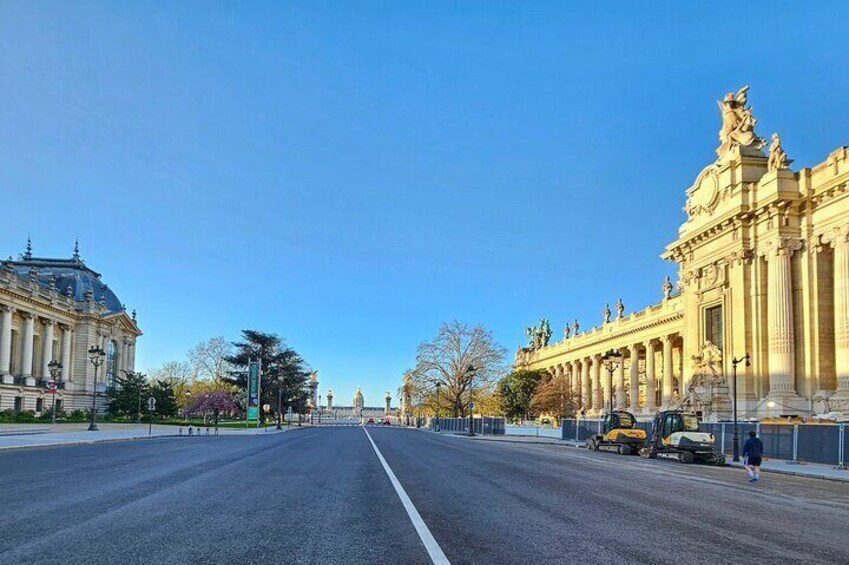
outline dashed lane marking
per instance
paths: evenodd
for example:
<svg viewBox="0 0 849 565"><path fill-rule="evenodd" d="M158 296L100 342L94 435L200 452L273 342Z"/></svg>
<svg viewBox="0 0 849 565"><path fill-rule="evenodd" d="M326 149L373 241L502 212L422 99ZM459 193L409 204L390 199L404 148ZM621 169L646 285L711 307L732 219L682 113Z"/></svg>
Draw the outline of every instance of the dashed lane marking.
<svg viewBox="0 0 849 565"><path fill-rule="evenodd" d="M363 429L377 456L390 480L430 557L431 561L436 565L450 565L450 561L447 558L425 523L403 487L386 461L365 426Z"/></svg>

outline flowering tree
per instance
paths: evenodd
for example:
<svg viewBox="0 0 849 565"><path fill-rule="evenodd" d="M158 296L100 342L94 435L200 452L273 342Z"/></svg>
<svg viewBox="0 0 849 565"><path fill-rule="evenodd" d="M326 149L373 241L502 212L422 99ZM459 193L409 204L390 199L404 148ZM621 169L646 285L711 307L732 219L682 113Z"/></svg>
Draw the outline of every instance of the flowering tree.
<svg viewBox="0 0 849 565"><path fill-rule="evenodd" d="M219 390L214 390L207 393L201 394L194 398L187 409L187 414L201 414L206 415L212 413L214 417L214 422L216 426L218 425L219 415L223 413L234 413L238 411L239 407L231 393Z"/></svg>

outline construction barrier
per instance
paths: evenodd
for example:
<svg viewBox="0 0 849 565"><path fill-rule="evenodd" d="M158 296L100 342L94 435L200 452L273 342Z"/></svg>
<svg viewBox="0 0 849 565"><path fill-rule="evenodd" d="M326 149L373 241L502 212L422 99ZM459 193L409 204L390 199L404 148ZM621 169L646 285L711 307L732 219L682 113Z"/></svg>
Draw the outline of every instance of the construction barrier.
<svg viewBox="0 0 849 565"><path fill-rule="evenodd" d="M454 432L463 432L468 433L469 429L469 418L456 418L434 417L430 419L429 426L433 431ZM505 431L505 419L496 417L473 418L474 433L485 435L504 435Z"/></svg>
<svg viewBox="0 0 849 565"><path fill-rule="evenodd" d="M849 451L849 435L846 424L767 424L747 421L738 423L738 437L741 450L750 430L755 430L764 445L764 457L785 460L789 462L803 462L827 464L842 467L846 466L846 455ZM603 419L563 419L561 423L560 437L564 440L583 442L591 436L602 432ZM732 422L703 423L699 426L701 431L712 433L716 439L718 450L728 454L733 453L733 438L734 426ZM637 427L645 430L648 436L651 432L652 421L638 421Z"/></svg>

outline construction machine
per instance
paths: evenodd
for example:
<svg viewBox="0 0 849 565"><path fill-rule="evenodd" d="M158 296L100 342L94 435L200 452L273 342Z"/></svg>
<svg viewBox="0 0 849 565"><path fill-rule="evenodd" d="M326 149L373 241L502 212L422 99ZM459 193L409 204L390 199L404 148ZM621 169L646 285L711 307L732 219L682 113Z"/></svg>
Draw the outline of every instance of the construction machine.
<svg viewBox="0 0 849 565"><path fill-rule="evenodd" d="M694 413L686 412L682 410L666 410L658 412L655 416L649 441L640 451L640 455L647 458L671 459L684 463L690 463L698 461L713 465L725 465L725 455L716 452L715 439L712 433L703 432L699 431L699 417Z"/></svg>
<svg viewBox="0 0 849 565"><path fill-rule="evenodd" d="M646 434L644 430L637 428L635 417L630 412L616 410L604 415L602 433L591 436L586 442L586 447L593 451L606 451L615 452L623 455L636 454L646 441Z"/></svg>

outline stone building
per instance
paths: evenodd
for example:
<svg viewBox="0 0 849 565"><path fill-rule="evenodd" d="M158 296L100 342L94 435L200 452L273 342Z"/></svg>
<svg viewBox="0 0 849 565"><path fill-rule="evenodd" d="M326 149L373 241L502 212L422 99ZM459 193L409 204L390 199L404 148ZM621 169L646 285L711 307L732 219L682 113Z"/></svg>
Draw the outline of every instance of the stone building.
<svg viewBox="0 0 849 565"><path fill-rule="evenodd" d="M80 257L77 245L70 259L39 258L32 255L32 247L28 240L25 253L16 261L11 259L0 262L0 410L32 410L39 413L50 408L53 399L47 386L50 375L48 364L58 360L62 365L56 389L56 407L65 411L90 408L94 383L94 368L87 354L90 347L98 345L107 353L98 371L98 405L102 408L106 401L105 392L122 372L134 370L136 340L141 334L134 313L129 315L115 294L101 279L101 275L88 267Z"/></svg>
<svg viewBox="0 0 849 565"><path fill-rule="evenodd" d="M515 365L566 376L583 413L593 416L610 407L625 408L644 416L687 399L716 418L730 415L732 360L750 354L751 365L738 364L738 408L741 414L758 417L849 411L849 183L849 147L838 147L817 165L793 170L776 133L765 154L766 141L756 135L746 87L720 101L722 124L716 160L705 167L686 191L686 219L661 256L678 264L678 285L664 281L661 301L626 316L620 300L615 318L607 305L601 312L601 324L581 334L579 325L567 326L562 340L549 344L543 328L530 328L531 344L518 350ZM612 349L622 354L619 362L605 363L602 356Z"/></svg>

